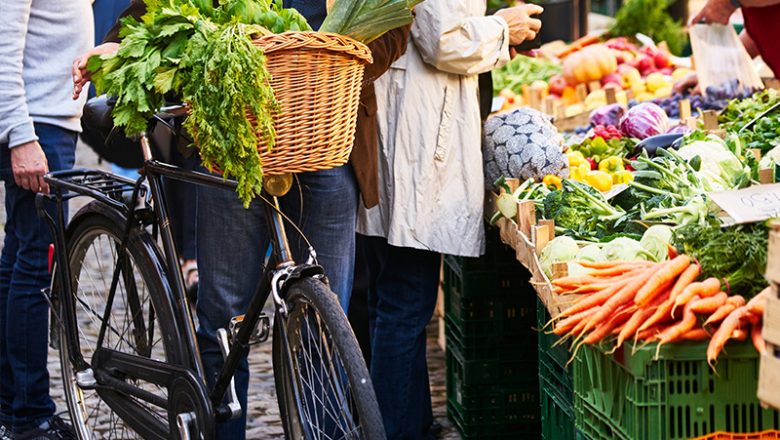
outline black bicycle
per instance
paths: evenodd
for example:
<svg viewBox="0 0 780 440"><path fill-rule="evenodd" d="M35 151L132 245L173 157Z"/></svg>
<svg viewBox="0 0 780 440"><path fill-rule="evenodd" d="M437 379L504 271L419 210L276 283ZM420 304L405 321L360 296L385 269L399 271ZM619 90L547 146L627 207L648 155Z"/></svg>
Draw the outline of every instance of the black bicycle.
<svg viewBox="0 0 780 440"><path fill-rule="evenodd" d="M142 135L140 141L145 161L141 178L134 182L103 171L83 169L51 173L45 177L52 191L37 198L39 213L47 219L53 233L55 250L52 287L48 293L52 306L54 342L59 348L66 397L71 419L79 438L213 439L216 422L238 417L242 414L232 379L240 360L253 344L264 342L272 335L273 368L280 412L287 439L383 439L385 435L373 387L357 341L311 247L307 263L294 263L285 230L285 222L295 226L280 210L278 199L292 188L292 175L267 176L262 196L273 249L262 276L246 313L232 319L229 327L217 331L225 361L213 388L207 388L195 337L195 327L173 239L161 178L173 179L193 184L235 189L235 183L206 173L187 171L153 160L149 137ZM63 205L78 195L94 199L75 214L67 226ZM154 119L176 129L169 122L185 114L179 105L162 110ZM274 305L273 322L262 310L270 294ZM43 208L55 204L53 217Z"/></svg>

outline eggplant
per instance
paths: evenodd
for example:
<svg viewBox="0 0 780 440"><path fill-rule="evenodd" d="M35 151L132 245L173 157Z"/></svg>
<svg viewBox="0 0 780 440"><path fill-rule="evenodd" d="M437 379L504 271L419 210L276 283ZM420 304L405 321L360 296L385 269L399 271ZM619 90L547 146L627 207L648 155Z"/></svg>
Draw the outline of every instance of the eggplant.
<svg viewBox="0 0 780 440"><path fill-rule="evenodd" d="M680 133L675 133L671 134L661 134L652 136L645 139L636 145L633 154L636 155L640 154L642 150L645 150L651 157L655 155L657 149L662 148L667 148L671 147L675 149L679 148L684 135Z"/></svg>

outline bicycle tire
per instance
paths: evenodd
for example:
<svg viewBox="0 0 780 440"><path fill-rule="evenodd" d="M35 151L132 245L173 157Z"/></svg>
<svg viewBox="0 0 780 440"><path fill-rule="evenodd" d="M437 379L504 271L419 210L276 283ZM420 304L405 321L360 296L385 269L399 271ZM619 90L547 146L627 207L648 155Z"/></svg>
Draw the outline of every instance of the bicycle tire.
<svg viewBox="0 0 780 440"><path fill-rule="evenodd" d="M167 293L159 259L151 250L155 244L146 231L136 227L131 230L125 253L130 270L125 270L116 290L113 306L109 316L110 330L106 331L105 345L114 344L114 349L162 361L181 357L179 336L175 329L174 309ZM68 260L73 279L74 313L82 353L86 361L92 365L90 341L97 342L97 333L106 308L113 270L104 271L107 265L111 270L118 264L117 245L124 235L125 221L121 214L98 202L90 202L75 215L66 233ZM80 440L108 438L140 438L103 399L107 394L116 392L104 389L82 389L76 382L76 373L70 361L70 348L65 331L59 331L60 341L59 346L63 385L72 424ZM139 401L137 405L144 407L169 431L167 411ZM105 276L100 286L84 286L85 281L95 281L95 276ZM141 387L147 386L155 393L168 393L165 389L149 384L135 384ZM114 313L123 313L126 319L124 328L114 325L122 317ZM64 312L61 299L56 305L61 317ZM109 262L102 261L106 250L112 254ZM98 265L97 273L87 272L91 265ZM142 333L139 329L142 323L147 324ZM155 329L159 329L159 339L155 334ZM104 243L108 246L99 249Z"/></svg>
<svg viewBox="0 0 780 440"><path fill-rule="evenodd" d="M274 323L273 346L273 362L277 396L286 437L290 439L333 438L380 440L386 439L380 412L368 370L356 339L346 317L333 292L319 280L310 278L291 281L286 293L288 312L286 319L280 319L278 312ZM351 435L339 426L310 426L312 421L327 425L324 414L321 421L315 414L314 421L311 412L318 408L311 403L321 403L323 410L334 403L330 397L321 396L320 402L311 402L318 397L300 391L307 387L305 376L318 376L315 370L301 368L301 361L305 360L306 338L302 337L304 315L317 320L318 339L328 341L324 344L329 358L335 353L332 357L342 362L332 362L335 370L343 369L343 375L348 382L343 398L350 401L346 412L335 416L346 416L337 423L345 423L347 428L354 424L357 432ZM286 360L289 355L296 374L291 374ZM329 374L329 386L334 387L334 374ZM289 345L285 346L282 330L286 334ZM319 430L318 435L313 435L312 430ZM319 355L320 364L325 363ZM309 384L309 389L318 388ZM333 436L329 435L329 430L333 430ZM336 395L339 390L332 389Z"/></svg>

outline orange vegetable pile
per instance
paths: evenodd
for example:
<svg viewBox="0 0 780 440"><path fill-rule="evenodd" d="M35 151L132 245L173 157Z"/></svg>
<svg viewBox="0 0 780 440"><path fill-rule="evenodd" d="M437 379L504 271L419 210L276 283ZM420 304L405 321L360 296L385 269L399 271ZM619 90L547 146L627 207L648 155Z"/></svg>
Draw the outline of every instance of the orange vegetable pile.
<svg viewBox="0 0 780 440"><path fill-rule="evenodd" d="M577 294L575 303L555 317L553 333L566 339L574 338L574 353L583 344L595 344L614 337L616 350L628 340L645 344L657 342L657 354L662 345L683 341L710 341L707 350L707 361L712 367L727 342L732 339L743 340L750 336L755 347L762 354L766 347L760 333L765 299L769 292L769 287L747 303L739 294L731 296L721 289L728 287L715 278L696 281L700 274L700 266L684 254L665 262L612 262L600 263L578 262L591 271L585 276L560 278L551 282L560 295Z"/></svg>

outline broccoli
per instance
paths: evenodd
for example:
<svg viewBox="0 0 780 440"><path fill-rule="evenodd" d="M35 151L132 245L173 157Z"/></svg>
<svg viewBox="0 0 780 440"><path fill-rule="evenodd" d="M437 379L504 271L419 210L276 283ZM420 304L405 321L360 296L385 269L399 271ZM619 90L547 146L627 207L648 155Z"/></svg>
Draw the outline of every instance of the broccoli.
<svg viewBox="0 0 780 440"><path fill-rule="evenodd" d="M625 213L622 209L611 206L600 193L588 186L578 182L564 179L562 190L554 191L548 194L544 200L544 217L555 220L557 229L566 231L577 237L589 239L605 236L614 233L611 229L615 221L623 217Z"/></svg>

